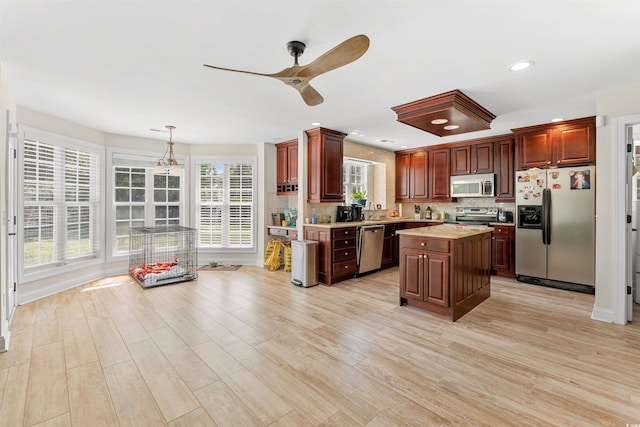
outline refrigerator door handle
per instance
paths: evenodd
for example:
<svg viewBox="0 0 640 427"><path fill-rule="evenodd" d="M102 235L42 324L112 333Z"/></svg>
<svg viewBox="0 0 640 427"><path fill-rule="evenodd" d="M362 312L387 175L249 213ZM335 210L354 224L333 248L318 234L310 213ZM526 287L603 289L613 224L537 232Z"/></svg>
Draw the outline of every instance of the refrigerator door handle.
<svg viewBox="0 0 640 427"><path fill-rule="evenodd" d="M542 235L543 244L547 245L551 244L551 190L547 188L543 190L543 201L542 224Z"/></svg>

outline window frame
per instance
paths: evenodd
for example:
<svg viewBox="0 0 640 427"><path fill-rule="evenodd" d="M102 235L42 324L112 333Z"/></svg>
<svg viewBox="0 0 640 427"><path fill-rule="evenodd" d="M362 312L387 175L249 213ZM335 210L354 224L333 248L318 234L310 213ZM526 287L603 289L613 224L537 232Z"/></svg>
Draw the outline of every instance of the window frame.
<svg viewBox="0 0 640 427"><path fill-rule="evenodd" d="M200 167L203 164L222 163L226 164L235 163L249 163L252 167L252 190L253 194L251 219L252 223L251 231L252 239L252 245L244 247L214 246L207 245L203 247L200 243L200 236L198 236L198 247L200 252L210 252L215 253L219 252L234 253L257 253L258 245L257 223L258 219L259 196L258 179L258 165L257 156L194 156L191 160L191 178L193 199L191 221L194 227L200 229L199 217L200 209L200 183L199 179Z"/></svg>
<svg viewBox="0 0 640 427"><path fill-rule="evenodd" d="M145 168L145 207L144 222L145 226L155 226L155 208L157 204L154 200L154 176L153 169L158 159L163 157L163 153L157 152L108 147L106 157L107 165L105 169L108 199L108 207L106 211L106 228L108 237L105 243L106 252L108 261L119 261L129 258L129 251L116 252L116 209L123 204L116 203L115 194L116 186L115 167ZM175 157L179 164L184 166L180 181L180 193L181 199L179 203L181 213L179 224L186 227L190 217L189 206L190 193L188 182L189 171L186 157L182 155L176 155Z"/></svg>
<svg viewBox="0 0 640 427"><path fill-rule="evenodd" d="M361 177L363 181L363 186L370 198L372 193L370 184L371 180L371 176L372 166L371 162L352 158L345 158L343 161L343 174L342 178L343 182L343 189L345 200L348 204L355 203L351 198L351 194L353 194L354 184L351 180L351 173L347 170L352 166L356 166L362 168ZM348 180L345 180L345 175L348 175Z"/></svg>
<svg viewBox="0 0 640 427"><path fill-rule="evenodd" d="M105 147L94 143L26 126L20 124L17 152L19 184L17 206L20 213L17 220L18 246L18 282L22 284L77 270L104 263L105 257L104 243L105 239L104 215L105 195L104 167L105 161ZM97 170L91 177L96 180L90 186L96 190L92 196L96 198L88 204L92 207L91 233L95 241L95 253L83 256L54 261L49 263L26 268L24 264L25 236L25 187L25 140L32 140L55 147L57 153L66 149L75 150L95 156ZM79 206L78 202L65 202L64 197L64 171L58 173L62 180L62 189L54 187L54 193L63 193L58 195L61 206ZM67 233L60 230L56 233Z"/></svg>

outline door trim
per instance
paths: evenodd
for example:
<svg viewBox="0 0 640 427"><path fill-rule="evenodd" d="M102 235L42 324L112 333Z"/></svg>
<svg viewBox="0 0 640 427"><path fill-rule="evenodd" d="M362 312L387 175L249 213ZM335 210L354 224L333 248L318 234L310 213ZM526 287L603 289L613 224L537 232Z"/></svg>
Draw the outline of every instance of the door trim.
<svg viewBox="0 0 640 427"><path fill-rule="evenodd" d="M627 265L626 231L627 227L625 218L626 214L627 193L626 184L628 171L627 167L626 140L626 126L640 123L640 114L617 116L613 119L614 143L614 166L618 173L614 176L615 186L618 190L615 195L614 224L614 234L613 239L616 256L615 277L611 279L614 284L613 291L613 322L617 324L627 324L627 303L626 284L627 269L632 267Z"/></svg>

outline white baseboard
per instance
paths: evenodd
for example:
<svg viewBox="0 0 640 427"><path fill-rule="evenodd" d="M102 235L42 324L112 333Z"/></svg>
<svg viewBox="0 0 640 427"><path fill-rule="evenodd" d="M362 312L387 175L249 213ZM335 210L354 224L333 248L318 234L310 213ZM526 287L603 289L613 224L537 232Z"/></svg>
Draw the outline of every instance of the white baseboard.
<svg viewBox="0 0 640 427"><path fill-rule="evenodd" d="M601 308L594 305L592 312L591 319L594 320L610 323L614 323L614 315L613 310Z"/></svg>
<svg viewBox="0 0 640 427"><path fill-rule="evenodd" d="M0 353L8 351L9 347L10 335L12 334L8 330L4 336L0 336Z"/></svg>
<svg viewBox="0 0 640 427"><path fill-rule="evenodd" d="M38 288L30 291L21 291L18 288L18 304L23 304L34 301L41 298L52 295L57 293L86 283L95 280L105 277L104 271L95 271L97 272L92 272L83 276L76 276L71 279L53 283L49 285L42 286L38 286Z"/></svg>

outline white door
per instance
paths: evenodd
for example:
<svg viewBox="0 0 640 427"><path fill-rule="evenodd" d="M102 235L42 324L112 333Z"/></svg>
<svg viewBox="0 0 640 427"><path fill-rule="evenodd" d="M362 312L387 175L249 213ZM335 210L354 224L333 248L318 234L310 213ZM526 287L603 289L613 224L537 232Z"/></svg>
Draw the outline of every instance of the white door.
<svg viewBox="0 0 640 427"><path fill-rule="evenodd" d="M633 165L634 167L634 155L633 126L627 126L625 130L625 138L627 143L626 166L627 164L626 183L627 194L626 201L626 213L627 217L626 226L626 280L626 307L627 321L631 321L633 317L633 298L632 294L633 276L635 274L633 258L635 254L633 230L633 223L632 219L634 214L634 196L633 192L634 188L633 182L634 178Z"/></svg>
<svg viewBox="0 0 640 427"><path fill-rule="evenodd" d="M16 295L18 271L17 266L17 252L18 248L17 235L17 174L18 170L17 165L17 129L12 129L9 118L9 112L7 112L7 132L6 173L7 217L6 216L7 226L7 266L6 270L7 320L11 321L16 305L17 300Z"/></svg>

